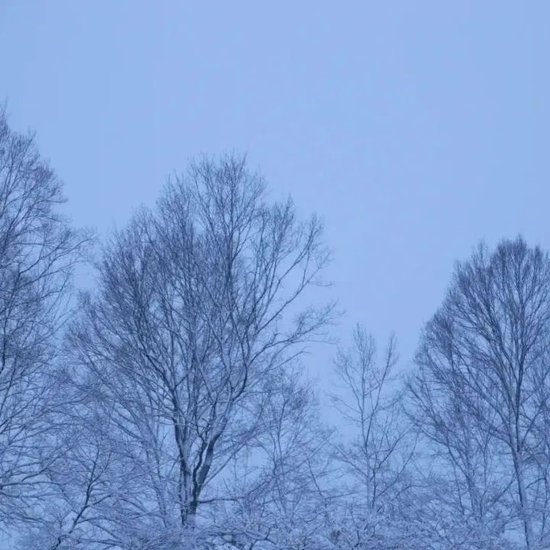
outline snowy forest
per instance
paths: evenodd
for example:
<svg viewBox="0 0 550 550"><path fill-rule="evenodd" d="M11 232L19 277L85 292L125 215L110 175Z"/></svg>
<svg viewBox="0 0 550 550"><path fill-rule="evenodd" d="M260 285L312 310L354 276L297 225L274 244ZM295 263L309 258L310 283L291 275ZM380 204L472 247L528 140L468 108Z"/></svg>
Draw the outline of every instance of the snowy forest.
<svg viewBox="0 0 550 550"><path fill-rule="evenodd" d="M292 201L271 201L264 178L248 167L245 157L201 158L170 179L155 204L138 209L129 223L103 240L71 224L65 214L63 184L40 154L33 135L16 132L0 113L0 529L18 550L227 550L550 549L550 256L521 237L504 238L496 247L473 243L471 257L458 259L440 306L419 335L413 366L400 364L397 338L377 342L367 327L357 326L350 336L351 346L327 345L324 349L338 383L327 397L307 376L308 349L316 342L331 342L331 330L345 315L325 291L330 283L324 273L333 253L326 245L321 217L300 218ZM74 274L85 273L86 284L78 285Z"/></svg>

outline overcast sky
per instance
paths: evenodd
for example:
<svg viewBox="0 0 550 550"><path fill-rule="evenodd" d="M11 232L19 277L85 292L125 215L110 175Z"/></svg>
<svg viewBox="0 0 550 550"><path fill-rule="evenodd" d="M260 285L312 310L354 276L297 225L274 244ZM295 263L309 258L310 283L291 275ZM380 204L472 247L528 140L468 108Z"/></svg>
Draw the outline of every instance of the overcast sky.
<svg viewBox="0 0 550 550"><path fill-rule="evenodd" d="M435 311L449 282L454 260L466 258L480 238L493 243L502 237L523 234L529 242L550 248L550 3L546 1L318 1L122 1L0 0L0 98L6 98L10 123L16 130L36 129L41 150L65 182L69 213L77 225L93 225L103 234L124 223L140 203L152 204L169 173L183 170L194 155L246 151L252 166L261 169L275 195L291 193L302 213L316 212L325 220L328 240L335 257L329 273L346 314L341 323L341 335L359 321L380 337L395 329L406 361L411 356L423 324Z"/></svg>

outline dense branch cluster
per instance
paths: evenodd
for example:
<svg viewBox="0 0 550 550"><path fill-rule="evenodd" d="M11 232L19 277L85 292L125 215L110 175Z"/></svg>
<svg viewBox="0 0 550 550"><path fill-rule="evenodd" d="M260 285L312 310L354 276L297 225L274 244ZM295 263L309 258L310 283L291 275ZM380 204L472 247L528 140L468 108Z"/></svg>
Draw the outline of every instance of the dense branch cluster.
<svg viewBox="0 0 550 550"><path fill-rule="evenodd" d="M325 337L336 314L333 303L319 305L319 287L324 287L323 271L329 260L319 219L299 220L292 202L269 201L262 178L248 169L244 158L203 159L168 183L154 208L143 208L104 244L95 268L95 289L77 294L72 285L74 270L91 243L88 235L75 229L58 213L63 199L61 184L38 152L32 136L14 134L0 113L0 528L9 547L31 550L162 550L541 549L550 547L550 261L546 253L520 239L502 241L493 251L481 244L468 261L458 264L442 305L423 330L413 367L401 369L394 336L381 350L363 327L356 327L350 346L334 353L334 392L326 398L318 394L300 368L309 343ZM330 411L334 430L320 420L325 411Z"/></svg>

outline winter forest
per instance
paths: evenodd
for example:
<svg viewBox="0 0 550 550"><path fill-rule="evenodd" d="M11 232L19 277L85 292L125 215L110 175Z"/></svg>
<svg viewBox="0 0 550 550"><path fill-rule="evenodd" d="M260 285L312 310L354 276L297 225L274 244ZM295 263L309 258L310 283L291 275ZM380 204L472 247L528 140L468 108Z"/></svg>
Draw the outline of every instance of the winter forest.
<svg viewBox="0 0 550 550"><path fill-rule="evenodd" d="M342 316L337 303L325 297L325 269L331 259L320 218L299 216L292 201L271 200L265 180L239 155L198 159L168 181L156 203L139 209L129 223L103 240L71 224L66 218L62 185L53 168L41 156L33 136L14 130L5 113L0 115L0 528L19 550L162 550L541 549L550 547L550 256L521 237L503 239L496 247L473 243L471 257L459 258L440 306L422 330L412 368L402 368L396 337L378 343L364 326L356 326L349 346L327 346L338 383L327 397L311 382L303 369L311 343L330 342L332 329ZM75 272L87 273L90 288L78 288ZM330 409L331 425L320 408Z"/></svg>

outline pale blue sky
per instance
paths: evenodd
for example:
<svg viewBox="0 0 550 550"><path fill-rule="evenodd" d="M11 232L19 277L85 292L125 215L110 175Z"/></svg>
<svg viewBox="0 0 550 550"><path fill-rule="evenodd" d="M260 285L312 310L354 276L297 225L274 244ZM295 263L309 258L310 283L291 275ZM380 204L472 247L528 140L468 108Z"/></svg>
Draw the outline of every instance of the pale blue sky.
<svg viewBox="0 0 550 550"><path fill-rule="evenodd" d="M184 169L189 159L201 153L247 152L252 166L260 167L276 194L290 192L303 213L316 211L324 218L335 259L329 273L347 315L341 323L346 329L359 320L380 337L395 329L406 358L412 354L421 327L439 305L455 260L466 257L480 238L490 242L522 232L529 241L550 248L550 1L346 1L333 2L187 1L62 1L0 0L0 98L7 98L11 125L20 130L36 128L41 149L65 182L69 213L77 224L96 226L102 233L125 222L140 202L152 204L169 172Z"/></svg>

